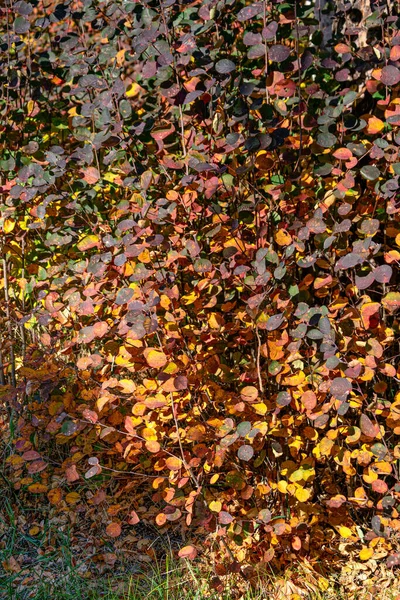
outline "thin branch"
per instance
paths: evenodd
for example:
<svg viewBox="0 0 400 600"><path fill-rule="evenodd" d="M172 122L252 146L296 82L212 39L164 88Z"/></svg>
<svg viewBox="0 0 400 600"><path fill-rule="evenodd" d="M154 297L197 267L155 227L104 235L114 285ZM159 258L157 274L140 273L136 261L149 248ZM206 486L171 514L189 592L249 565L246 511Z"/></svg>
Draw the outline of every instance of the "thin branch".
<svg viewBox="0 0 400 600"><path fill-rule="evenodd" d="M12 329L9 296L8 280L7 269L7 263L6 256L4 256L2 261L4 281L4 289L5 301L7 324L7 328L10 340L10 355L11 377L11 382L14 388L16 387L16 383L15 362L13 332Z"/></svg>

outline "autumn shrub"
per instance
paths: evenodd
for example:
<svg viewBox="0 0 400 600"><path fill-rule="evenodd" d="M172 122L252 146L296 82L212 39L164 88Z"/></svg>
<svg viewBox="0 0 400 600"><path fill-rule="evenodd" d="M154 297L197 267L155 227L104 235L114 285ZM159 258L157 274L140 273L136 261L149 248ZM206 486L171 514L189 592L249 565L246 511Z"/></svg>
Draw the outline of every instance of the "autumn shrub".
<svg viewBox="0 0 400 600"><path fill-rule="evenodd" d="M93 479L98 488L91 504L112 503L102 534L115 539L141 520L211 534L236 561L264 562L333 556L335 538L359 542L360 558L386 557L390 567L398 563L400 423L399 365L400 157L400 38L397 2L364 2L357 13L351 3L337 3L330 30L317 2L268 0L247 4L242 0L179 1L71 0L5 0L1 8L1 241L2 247L1 392L9 478L25 499L50 504L57 510L82 510L80 491L83 481ZM196 542L182 549L181 556L195 557Z"/></svg>

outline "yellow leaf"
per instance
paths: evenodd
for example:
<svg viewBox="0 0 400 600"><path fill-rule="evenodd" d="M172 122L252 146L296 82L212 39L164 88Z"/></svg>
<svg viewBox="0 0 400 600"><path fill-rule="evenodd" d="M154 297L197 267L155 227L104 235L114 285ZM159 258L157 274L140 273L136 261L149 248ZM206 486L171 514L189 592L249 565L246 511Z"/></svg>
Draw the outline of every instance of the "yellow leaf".
<svg viewBox="0 0 400 600"><path fill-rule="evenodd" d="M216 330L221 329L221 327L224 323L222 316L216 313L211 313L210 317L208 318L208 322L211 328Z"/></svg>
<svg viewBox="0 0 400 600"><path fill-rule="evenodd" d="M170 362L163 370L164 373L169 374L173 374L180 370L177 364L173 362Z"/></svg>
<svg viewBox="0 0 400 600"><path fill-rule="evenodd" d="M35 536L36 535L41 531L39 527L38 526L34 526L29 529L29 533L31 536Z"/></svg>
<svg viewBox="0 0 400 600"><path fill-rule="evenodd" d="M341 526L340 528L339 526L339 533L341 537L345 538L345 539L350 537L353 535L351 529L345 526Z"/></svg>
<svg viewBox="0 0 400 600"><path fill-rule="evenodd" d="M79 493L75 492L71 492L66 495L65 499L68 504L76 504L80 499L81 498Z"/></svg>
<svg viewBox="0 0 400 600"><path fill-rule="evenodd" d="M258 403L254 404L252 408L253 408L257 415L263 416L267 413L268 409L267 405L265 403L261 402L262 403Z"/></svg>
<svg viewBox="0 0 400 600"><path fill-rule="evenodd" d="M319 586L320 590L325 591L329 588L329 584L328 580L323 577L320 577L318 580L318 588Z"/></svg>
<svg viewBox="0 0 400 600"><path fill-rule="evenodd" d="M280 493L286 494L287 492L287 488L288 484L287 481L283 480L280 480L278 483L278 489Z"/></svg>
<svg viewBox="0 0 400 600"><path fill-rule="evenodd" d="M364 547L360 552L359 555L360 560L366 561L370 559L373 556L374 552L373 548Z"/></svg>
<svg viewBox="0 0 400 600"><path fill-rule="evenodd" d="M98 236L94 235L86 235L88 236L84 236L78 243L77 246L79 250L84 251L85 251L98 245L99 240Z"/></svg>
<svg viewBox="0 0 400 600"><path fill-rule="evenodd" d="M287 488L287 493L292 496L294 496L296 493L296 489L297 489L295 484L293 483L288 483Z"/></svg>
<svg viewBox="0 0 400 600"><path fill-rule="evenodd" d="M209 505L209 507L211 511L219 513L221 511L222 507L222 505L220 501L211 501Z"/></svg>
<svg viewBox="0 0 400 600"><path fill-rule="evenodd" d="M378 476L369 466L368 469L364 472L362 476L364 481L369 484L370 484L378 479Z"/></svg>
<svg viewBox="0 0 400 600"><path fill-rule="evenodd" d="M151 257L150 253L148 249L144 249L139 255L138 257L139 261L145 264L151 262Z"/></svg>
<svg viewBox="0 0 400 600"><path fill-rule="evenodd" d="M151 428L147 427L142 431L142 435L145 440L152 441L156 441L157 439L157 434L155 430Z"/></svg>
<svg viewBox="0 0 400 600"><path fill-rule="evenodd" d="M14 229L15 225L15 221L10 219L6 219L4 220L3 229L4 233L9 233Z"/></svg>
<svg viewBox="0 0 400 600"><path fill-rule="evenodd" d="M104 174L103 179L104 180L108 182L113 183L120 175L116 173L110 172L108 172Z"/></svg>
<svg viewBox="0 0 400 600"><path fill-rule="evenodd" d="M299 371L299 372L290 376L286 377L283 381L284 386L285 385L298 387L305 379L305 375L304 371Z"/></svg>
<svg viewBox="0 0 400 600"><path fill-rule="evenodd" d="M296 470L289 476L289 480L292 482L297 482L302 480L304 472L302 468Z"/></svg>
<svg viewBox="0 0 400 600"><path fill-rule="evenodd" d="M127 88L125 92L125 95L129 98L134 97L138 95L142 89L140 85L135 82L132 82Z"/></svg>
<svg viewBox="0 0 400 600"><path fill-rule="evenodd" d="M186 305L192 304L193 303L197 300L198 296L198 294L196 291L192 291L190 294L182 296L181 298L181 302Z"/></svg>
<svg viewBox="0 0 400 600"><path fill-rule="evenodd" d="M301 502L306 502L311 496L311 492L308 490L301 487L300 487L296 489L295 495L298 501L299 500Z"/></svg>
<svg viewBox="0 0 400 600"><path fill-rule="evenodd" d="M224 248L233 247L238 249L242 253L246 252L246 247L243 241L237 238L232 238L227 240L224 244Z"/></svg>
<svg viewBox="0 0 400 600"><path fill-rule="evenodd" d="M330 455L331 450L334 445L334 441L326 437L321 440L322 441L318 444L321 455L326 456Z"/></svg>

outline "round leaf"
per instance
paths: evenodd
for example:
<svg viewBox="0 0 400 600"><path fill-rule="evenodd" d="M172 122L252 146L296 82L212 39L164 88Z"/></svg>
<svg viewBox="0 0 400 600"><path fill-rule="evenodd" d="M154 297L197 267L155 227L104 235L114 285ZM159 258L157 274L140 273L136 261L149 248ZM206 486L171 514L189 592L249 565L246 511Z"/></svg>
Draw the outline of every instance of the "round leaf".
<svg viewBox="0 0 400 600"><path fill-rule="evenodd" d="M167 362L167 358L164 352L151 348L147 348L144 352L144 356L149 366L153 368L162 368Z"/></svg>
<svg viewBox="0 0 400 600"><path fill-rule="evenodd" d="M388 65L383 68L381 72L381 82L385 85L389 86L393 86L400 82L400 69L392 65Z"/></svg>
<svg viewBox="0 0 400 600"><path fill-rule="evenodd" d="M331 383L330 388L330 392L333 396L339 400L346 400L347 396L352 389L352 385L350 381L346 378L336 377Z"/></svg>
<svg viewBox="0 0 400 600"><path fill-rule="evenodd" d="M254 454L254 450L252 446L248 445L244 445L239 448L237 455L239 459L247 462L248 461L252 458Z"/></svg>
<svg viewBox="0 0 400 600"><path fill-rule="evenodd" d="M120 524L115 522L112 522L107 526L106 531L107 535L113 538L119 537L121 533L122 529Z"/></svg>
<svg viewBox="0 0 400 600"><path fill-rule="evenodd" d="M115 303L120 306L126 304L133 298L134 294L134 290L131 288L123 288L118 291L116 298Z"/></svg>
<svg viewBox="0 0 400 600"><path fill-rule="evenodd" d="M179 550L178 555L181 559L182 558L190 560L194 560L196 557L198 553L197 549L192 545L189 545L185 546Z"/></svg>
<svg viewBox="0 0 400 600"><path fill-rule="evenodd" d="M257 400L258 396L258 389L253 386L245 386L241 391L241 397L244 401L249 402L254 402Z"/></svg>
<svg viewBox="0 0 400 600"><path fill-rule="evenodd" d="M263 2L258 2L251 5L245 7L240 10L237 15L237 20L241 22L244 22L251 19L262 12L263 10Z"/></svg>
<svg viewBox="0 0 400 600"><path fill-rule="evenodd" d="M379 169L376 166L372 165L364 165L360 170L361 175L367 180L371 181L375 181L379 177L380 173Z"/></svg>
<svg viewBox="0 0 400 600"><path fill-rule="evenodd" d="M270 47L268 53L268 57L271 61L278 62L282 62L288 58L290 54L290 48L286 46L279 44L277 44Z"/></svg>
<svg viewBox="0 0 400 600"><path fill-rule="evenodd" d="M265 329L268 331L273 331L279 328L282 323L284 318L284 314L277 314L270 317L265 325Z"/></svg>
<svg viewBox="0 0 400 600"><path fill-rule="evenodd" d="M368 416L364 414L362 414L360 418L360 428L363 434L368 437L372 438L376 437L379 433L379 428L378 424L374 424Z"/></svg>
<svg viewBox="0 0 400 600"><path fill-rule="evenodd" d="M284 392L279 392L277 398L277 402L278 406L284 407L289 405L290 404L292 399L290 393L286 391L282 391Z"/></svg>
<svg viewBox="0 0 400 600"><path fill-rule="evenodd" d="M232 72L236 69L236 66L234 62L228 59L222 59L216 63L215 68L218 74L228 74Z"/></svg>

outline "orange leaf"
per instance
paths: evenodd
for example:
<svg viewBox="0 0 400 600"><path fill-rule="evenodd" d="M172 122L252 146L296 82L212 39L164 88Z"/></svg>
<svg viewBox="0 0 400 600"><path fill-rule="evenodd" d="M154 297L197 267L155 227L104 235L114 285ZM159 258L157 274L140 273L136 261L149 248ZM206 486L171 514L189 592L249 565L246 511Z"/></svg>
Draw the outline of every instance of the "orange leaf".
<svg viewBox="0 0 400 600"><path fill-rule="evenodd" d="M136 512L133 509L130 513L130 517L128 521L130 523L128 524L134 525L140 522L140 519Z"/></svg>
<svg viewBox="0 0 400 600"><path fill-rule="evenodd" d="M362 306L360 311L363 325L367 329L376 328L379 324L379 316L380 304L376 302L368 302Z"/></svg>
<svg viewBox="0 0 400 600"><path fill-rule="evenodd" d="M196 558L198 552L196 548L191 545L189 545L184 547L179 550L178 554L180 558L185 558L189 560L192 560Z"/></svg>
<svg viewBox="0 0 400 600"><path fill-rule="evenodd" d="M399 61L400 59L400 45L395 45L397 46L393 46L390 51L390 60L395 61Z"/></svg>
<svg viewBox="0 0 400 600"><path fill-rule="evenodd" d="M366 131L369 134L377 134L384 129L385 125L385 124L381 119L374 117L370 117L372 118L368 119L368 123Z"/></svg>
<svg viewBox="0 0 400 600"><path fill-rule="evenodd" d="M258 397L258 389L253 386L245 386L241 391L241 398L245 401L250 402L254 402Z"/></svg>
<svg viewBox="0 0 400 600"><path fill-rule="evenodd" d="M157 454L160 450L161 446L160 446L159 442L153 440L149 440L145 442L145 446L148 451L154 454Z"/></svg>
<svg viewBox="0 0 400 600"><path fill-rule="evenodd" d="M94 184L99 180L100 176L98 169L94 167L87 167L85 170L84 175L84 179L89 185L93 185Z"/></svg>
<svg viewBox="0 0 400 600"><path fill-rule="evenodd" d="M144 356L149 366L155 368L162 368L167 362L167 358L164 352L157 350L153 348L148 348L144 350Z"/></svg>
<svg viewBox="0 0 400 600"><path fill-rule="evenodd" d="M65 499L67 503L72 505L77 503L80 499L81 498L79 493L75 492L71 492L67 494Z"/></svg>
<svg viewBox="0 0 400 600"><path fill-rule="evenodd" d="M155 521L158 526L163 526L166 522L166 515L163 513L159 513L156 517Z"/></svg>
<svg viewBox="0 0 400 600"><path fill-rule="evenodd" d="M286 246L292 243L292 238L291 236L287 231L283 229L279 229L276 233L274 237L276 242L279 246Z"/></svg>
<svg viewBox="0 0 400 600"><path fill-rule="evenodd" d="M385 494L388 490L388 486L385 481L384 481L380 479L375 479L371 484L371 486L374 492L381 494Z"/></svg>
<svg viewBox="0 0 400 600"><path fill-rule="evenodd" d="M182 465L182 460L176 457L168 457L165 462L168 469L172 471L179 471Z"/></svg>
<svg viewBox="0 0 400 600"><path fill-rule="evenodd" d="M107 526L106 531L107 535L108 535L113 538L119 537L121 533L122 529L120 524L115 522L112 522Z"/></svg>
<svg viewBox="0 0 400 600"><path fill-rule="evenodd" d="M47 492L48 488L48 486L43 484L37 483L33 483L35 484L31 484L28 488L28 490L32 493L38 494Z"/></svg>
<svg viewBox="0 0 400 600"><path fill-rule="evenodd" d="M301 549L302 545L301 540L298 536L294 536L292 540L292 546L294 550L298 551Z"/></svg>
<svg viewBox="0 0 400 600"><path fill-rule="evenodd" d="M57 505L61 502L63 495L61 488L56 488L49 490L49 491L47 495L49 502L53 505Z"/></svg>
<svg viewBox="0 0 400 600"><path fill-rule="evenodd" d="M340 160L347 160L351 159L353 155L351 151L349 149L345 148L340 148L334 152L333 155L336 158Z"/></svg>
<svg viewBox="0 0 400 600"><path fill-rule="evenodd" d="M315 394L312 390L307 390L301 397L301 401L303 405L307 410L311 410L314 409L317 403L317 398Z"/></svg>

